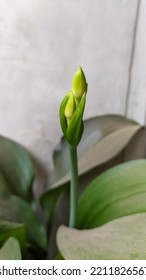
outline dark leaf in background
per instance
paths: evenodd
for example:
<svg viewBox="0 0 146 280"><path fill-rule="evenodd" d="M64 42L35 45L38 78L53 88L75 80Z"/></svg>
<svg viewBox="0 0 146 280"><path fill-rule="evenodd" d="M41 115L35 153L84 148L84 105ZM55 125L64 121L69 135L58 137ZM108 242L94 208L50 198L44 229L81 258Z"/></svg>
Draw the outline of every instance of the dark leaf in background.
<svg viewBox="0 0 146 280"><path fill-rule="evenodd" d="M29 204L24 200L16 196L11 195L9 198L1 198L0 201L0 219L2 219L8 221L20 223L24 223L26 227L26 231L28 240L29 243L39 247L44 250L46 250L47 246L47 237L46 232L44 226L39 220L35 212Z"/></svg>
<svg viewBox="0 0 146 280"><path fill-rule="evenodd" d="M33 165L30 157L27 151L19 144L12 140L2 136L0 136L0 169L8 184L9 188L10 191L15 194L27 200L30 200L32 195L32 185L35 175L35 173ZM3 188L0 184L0 189Z"/></svg>
<svg viewBox="0 0 146 280"><path fill-rule="evenodd" d="M6 180L6 179L1 171L0 172L0 198L2 196L6 196L10 194L11 193L9 185L7 181Z"/></svg>
<svg viewBox="0 0 146 280"><path fill-rule="evenodd" d="M0 220L0 246L2 246L5 241L10 237L14 237L18 240L20 244L22 249L24 249L26 246L26 229L24 224L16 223L3 220Z"/></svg>

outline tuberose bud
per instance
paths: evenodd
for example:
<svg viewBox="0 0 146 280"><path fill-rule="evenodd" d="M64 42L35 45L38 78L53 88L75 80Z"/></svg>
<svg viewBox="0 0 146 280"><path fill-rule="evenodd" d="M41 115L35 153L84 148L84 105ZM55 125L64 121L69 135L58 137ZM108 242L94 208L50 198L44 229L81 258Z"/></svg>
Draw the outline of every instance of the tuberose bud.
<svg viewBox="0 0 146 280"><path fill-rule="evenodd" d="M87 84L85 76L83 71L81 67L78 67L78 68L73 79L72 88L73 93L74 97L78 100L80 100L83 94L87 92Z"/></svg>
<svg viewBox="0 0 146 280"><path fill-rule="evenodd" d="M79 67L74 77L73 84L73 88L64 98L61 104L60 109L60 122L61 126L64 136L68 142L71 146L77 146L80 141L83 131L83 115L86 101L87 85L85 76L81 67Z"/></svg>
<svg viewBox="0 0 146 280"><path fill-rule="evenodd" d="M75 110L75 102L74 97L72 92L71 90L68 94L68 98L67 103L65 109L65 114L66 118L70 118L71 120L71 116L72 117Z"/></svg>

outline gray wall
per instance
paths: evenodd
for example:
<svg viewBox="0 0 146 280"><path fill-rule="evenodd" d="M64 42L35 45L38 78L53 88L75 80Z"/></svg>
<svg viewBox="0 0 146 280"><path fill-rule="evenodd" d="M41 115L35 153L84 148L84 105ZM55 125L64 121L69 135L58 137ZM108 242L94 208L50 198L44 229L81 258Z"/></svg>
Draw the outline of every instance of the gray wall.
<svg viewBox="0 0 146 280"><path fill-rule="evenodd" d="M73 76L78 66L81 65L86 75L89 87L85 118L106 113L122 114L134 119L141 124L145 124L146 90L146 19L146 1L142 0L48 0L0 0L0 106L0 133L13 138L26 146L38 157L47 170L52 170L52 151L62 135L59 123L58 112L61 100L70 88Z"/></svg>

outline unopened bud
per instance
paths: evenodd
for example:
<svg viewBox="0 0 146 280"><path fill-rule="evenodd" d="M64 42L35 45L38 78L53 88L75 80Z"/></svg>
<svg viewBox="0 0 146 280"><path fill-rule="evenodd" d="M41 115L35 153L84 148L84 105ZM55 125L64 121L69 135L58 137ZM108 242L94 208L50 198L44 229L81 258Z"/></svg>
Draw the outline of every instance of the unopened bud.
<svg viewBox="0 0 146 280"><path fill-rule="evenodd" d="M72 89L74 97L78 100L80 100L83 94L87 92L87 84L85 76L83 71L81 67L78 67L78 68L75 74L72 85Z"/></svg>
<svg viewBox="0 0 146 280"><path fill-rule="evenodd" d="M65 108L65 114L66 118L71 118L72 117L75 110L75 102L74 97L72 92L71 90L68 94L69 97Z"/></svg>
<svg viewBox="0 0 146 280"><path fill-rule="evenodd" d="M64 136L70 145L75 147L79 144L83 131L83 115L86 101L87 85L85 76L81 67L79 67L74 77L73 81L72 90L68 92L68 93L63 99L61 103L59 112L60 118L60 122L61 126Z"/></svg>

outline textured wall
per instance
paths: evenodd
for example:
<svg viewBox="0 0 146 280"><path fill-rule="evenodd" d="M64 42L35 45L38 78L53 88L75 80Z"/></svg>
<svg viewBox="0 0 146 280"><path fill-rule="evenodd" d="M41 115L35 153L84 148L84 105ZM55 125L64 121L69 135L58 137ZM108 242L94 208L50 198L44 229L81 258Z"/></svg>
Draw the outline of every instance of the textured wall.
<svg viewBox="0 0 146 280"><path fill-rule="evenodd" d="M0 133L13 138L28 147L40 160L48 170L52 169L52 151L62 135L59 124L58 113L60 103L63 97L70 88L74 73L79 64L83 67L89 85L88 98L85 114L85 118L105 113L116 113L129 116L144 124L145 116L146 81L145 76L146 64L144 60L146 45L145 27L146 21L146 1L124 0L120 1L114 0L35 0L0 0L0 106Z"/></svg>

